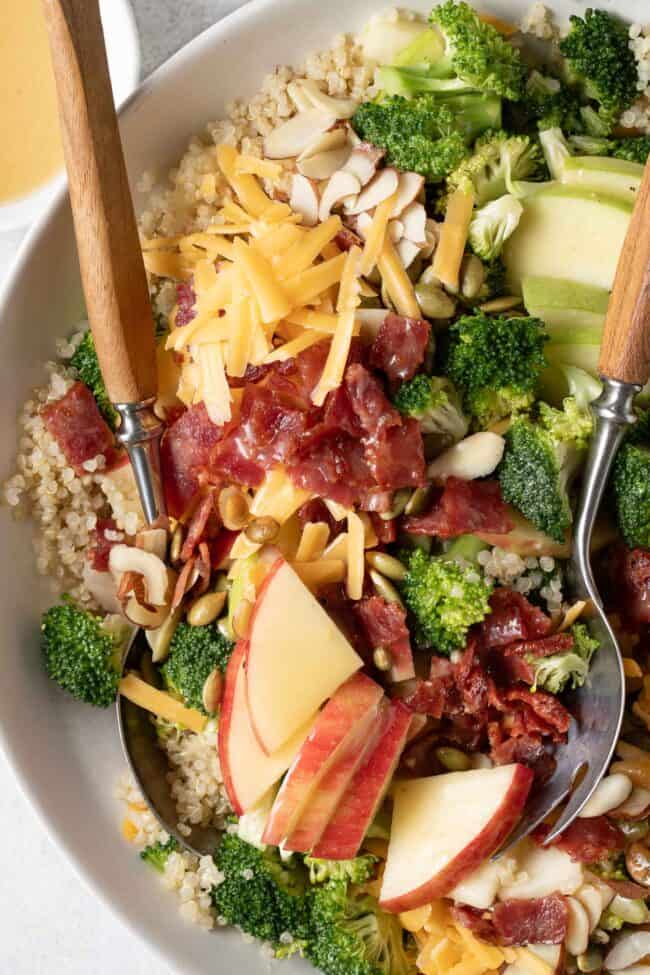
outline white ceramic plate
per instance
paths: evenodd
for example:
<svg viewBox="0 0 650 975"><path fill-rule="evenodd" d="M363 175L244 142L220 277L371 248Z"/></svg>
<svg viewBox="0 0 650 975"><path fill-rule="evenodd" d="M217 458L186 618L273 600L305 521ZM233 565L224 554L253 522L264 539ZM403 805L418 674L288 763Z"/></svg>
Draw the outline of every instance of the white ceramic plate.
<svg viewBox="0 0 650 975"><path fill-rule="evenodd" d="M41 668L38 645L38 616L52 598L45 583L35 575L27 530L4 516L0 517L0 547L7 566L0 592L0 643L3 661L0 684L0 738L20 783L53 839L63 848L84 882L167 961L188 975L266 971L255 946L246 945L236 932L209 935L182 923L174 897L164 891L121 838L119 828L120 811L113 797L113 783L123 767L113 714L100 712L75 704L49 684ZM209 120L218 117L232 97L253 95L266 72L277 64L299 62L309 51L325 47L340 30L356 30L380 7L375 0L331 0L317 5L307 0L256 0L201 35L154 74L129 101L121 119L131 178L152 166L174 162L192 136ZM32 385L43 379L42 363L53 354L55 337L67 333L82 314L82 302L67 198L60 196L23 245L13 273L0 298L2 357L0 361L0 414L5 421L0 432L0 472L10 473L17 434L12 420ZM526 0L488 0L480 5L507 19L518 18L528 6ZM647 0L600 0L601 4L639 21L647 11ZM554 6L565 15L583 9L586 4L559 2ZM426 11L428 3L417 0L412 4Z"/></svg>
<svg viewBox="0 0 650 975"><path fill-rule="evenodd" d="M116 103L121 105L139 84L141 62L139 42L135 20L128 0L100 0L100 4L111 77ZM40 188L26 196L0 206L0 231L7 231L27 227L46 209L63 184L65 178L62 172Z"/></svg>

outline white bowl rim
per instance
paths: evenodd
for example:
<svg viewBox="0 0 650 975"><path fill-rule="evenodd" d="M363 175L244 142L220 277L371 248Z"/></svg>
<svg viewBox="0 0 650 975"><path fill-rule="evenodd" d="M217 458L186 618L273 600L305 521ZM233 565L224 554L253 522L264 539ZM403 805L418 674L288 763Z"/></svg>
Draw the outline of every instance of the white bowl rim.
<svg viewBox="0 0 650 975"><path fill-rule="evenodd" d="M49 180L23 196L0 204L0 233L23 229L31 225L39 226L43 217L47 217L51 212L54 203L65 192L66 182L65 172L58 170ZM142 65L142 54L137 25L134 12L130 0L111 0L112 4L119 3L119 16L123 23L131 47L129 59L124 66L123 71L116 83L116 88L119 104L124 105L129 96L138 88Z"/></svg>

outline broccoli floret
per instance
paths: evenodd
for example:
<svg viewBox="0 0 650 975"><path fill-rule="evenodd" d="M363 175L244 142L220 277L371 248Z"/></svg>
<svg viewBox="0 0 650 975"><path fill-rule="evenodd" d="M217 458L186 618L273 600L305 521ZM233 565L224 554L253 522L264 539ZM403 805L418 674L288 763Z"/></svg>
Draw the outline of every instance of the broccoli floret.
<svg viewBox="0 0 650 975"><path fill-rule="evenodd" d="M117 428L118 415L113 406L108 395L100 369L93 338L92 333L87 331L74 353L70 361L70 365L76 372L79 378L92 392L101 413L108 424L113 429Z"/></svg>
<svg viewBox="0 0 650 975"><path fill-rule="evenodd" d="M448 195L458 188L473 192L476 206L481 207L511 191L516 182L541 179L544 174L542 154L538 144L528 136L510 136L501 130L482 135L475 143L473 155L462 162L447 178L447 195L442 198L439 208L445 206Z"/></svg>
<svg viewBox="0 0 650 975"><path fill-rule="evenodd" d="M517 228L523 211L522 205L517 198L512 195L506 195L492 201L475 211L469 229L469 243L473 251L484 261L490 262L499 257L501 253L505 242Z"/></svg>
<svg viewBox="0 0 650 975"><path fill-rule="evenodd" d="M532 404L541 371L546 365L543 349L547 338L542 321L534 317L500 318L477 314L462 317L450 327L445 372L462 391L464 407L473 417L477 426L484 428L513 413L527 409Z"/></svg>
<svg viewBox="0 0 650 975"><path fill-rule="evenodd" d="M415 618L416 637L421 645L433 647L435 651L446 654L465 645L468 628L474 624L481 622L490 611L489 602L492 587L478 572L473 564L446 555L430 557L419 547L402 556L408 571L401 585L405 603Z"/></svg>
<svg viewBox="0 0 650 975"><path fill-rule="evenodd" d="M557 127L553 127L543 131L540 135L540 141L548 169L553 179L560 179L564 168L566 159L572 154L568 143L561 129Z"/></svg>
<svg viewBox="0 0 650 975"><path fill-rule="evenodd" d="M188 707L194 708L206 713L203 706L202 693L205 682L210 673L217 667L224 673L234 646L223 636L216 623L203 626L192 626L186 623L179 623L172 638L168 657L160 669L169 690L179 695Z"/></svg>
<svg viewBox="0 0 650 975"><path fill-rule="evenodd" d="M462 410L460 398L452 383L444 377L431 377L421 374L401 384L394 397L394 404L401 414L418 419L423 434L436 437L436 444L441 448L452 445L465 437L468 431L469 423Z"/></svg>
<svg viewBox="0 0 650 975"><path fill-rule="evenodd" d="M500 257L484 265L485 271L485 280L482 291L481 298L485 300L496 297L503 294L506 290L506 268Z"/></svg>
<svg viewBox="0 0 650 975"><path fill-rule="evenodd" d="M445 58L457 77L483 91L489 91L515 101L522 96L526 71L518 52L493 26L482 21L469 4L447 0L432 10L429 20L442 34L446 44Z"/></svg>
<svg viewBox="0 0 650 975"><path fill-rule="evenodd" d="M159 841L153 844L146 846L140 853L140 858L159 872L163 872L170 854L179 850L179 846L177 842L172 836L164 843Z"/></svg>
<svg viewBox="0 0 650 975"><path fill-rule="evenodd" d="M528 655L527 659L534 669L534 681L533 690L540 689L553 694L560 694L568 687L577 688L583 685L588 674L590 661L599 644L597 640L591 638L585 624L576 624L570 629L575 643L571 650L541 658Z"/></svg>
<svg viewBox="0 0 650 975"><path fill-rule="evenodd" d="M589 8L585 12L584 18L576 15L571 16L569 33L560 41L560 49L567 61L567 80L578 87L584 97L597 103L599 115L607 127L613 125L618 117L636 99L638 75L635 57L629 46L628 29L622 21L608 12Z"/></svg>
<svg viewBox="0 0 650 975"><path fill-rule="evenodd" d="M358 885L366 883L375 873L377 858L371 855L361 855L349 860L334 861L321 859L306 856L303 863L309 870L309 876L311 884L320 884L335 881L345 880Z"/></svg>
<svg viewBox="0 0 650 975"><path fill-rule="evenodd" d="M119 616L110 616L103 618L76 606L68 599L50 608L44 615L42 621L42 652L47 673L52 680L78 700L99 707L108 707L115 702L120 676L122 654L134 629Z"/></svg>
<svg viewBox="0 0 650 975"><path fill-rule="evenodd" d="M650 546L650 411L639 411L637 422L616 455L611 476L611 488L619 529L626 543L630 548Z"/></svg>
<svg viewBox="0 0 650 975"><path fill-rule="evenodd" d="M581 106L577 94L555 77L544 75L536 70L531 70L527 80L523 100L515 108L519 116L524 115L525 127L535 127L541 131L558 126L568 132L582 132L585 124L581 114Z"/></svg>
<svg viewBox="0 0 650 975"><path fill-rule="evenodd" d="M439 181L455 168L464 157L467 151L464 137L455 122L453 114L448 107L439 104L432 95L423 95L409 101L401 96L392 96L377 102L365 102L360 105L352 120L353 127L362 139L386 150L386 161L403 170L415 171L423 175L430 181Z"/></svg>
<svg viewBox="0 0 650 975"><path fill-rule="evenodd" d="M567 141L572 153L579 155L608 156L612 153L615 145L615 141L607 138L588 135L570 135Z"/></svg>
<svg viewBox="0 0 650 975"><path fill-rule="evenodd" d="M639 136L614 141L611 153L614 157L643 165L645 164L650 156L650 136Z"/></svg>
<svg viewBox="0 0 650 975"><path fill-rule="evenodd" d="M302 946L310 932L310 901L307 895L308 875L299 858L292 858L291 862L283 863L277 850L273 848L262 851L234 835L225 833L215 858L217 866L224 876L223 882L211 890L215 911L230 924L238 926L246 933L269 943L278 951L284 951L287 933L293 938L294 950Z"/></svg>
<svg viewBox="0 0 650 975"><path fill-rule="evenodd" d="M499 476L503 498L517 508L540 530L560 542L564 541L566 532L573 520L569 494L572 481L583 460L592 426L591 416L588 412L580 409L572 398L566 398L563 411L541 403L537 420L521 417L514 420L506 434L506 450L499 469Z"/></svg>
<svg viewBox="0 0 650 975"><path fill-rule="evenodd" d="M407 936L397 917L380 911L375 899L368 895L351 893L344 881L334 881L314 889L311 917L311 936L305 949L305 955L325 975L412 975L416 970L414 959L406 941Z"/></svg>

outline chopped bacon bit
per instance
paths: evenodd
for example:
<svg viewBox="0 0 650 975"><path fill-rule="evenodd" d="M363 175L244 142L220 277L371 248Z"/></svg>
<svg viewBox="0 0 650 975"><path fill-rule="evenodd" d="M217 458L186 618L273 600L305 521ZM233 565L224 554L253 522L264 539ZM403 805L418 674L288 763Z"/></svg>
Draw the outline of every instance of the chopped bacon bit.
<svg viewBox="0 0 650 975"><path fill-rule="evenodd" d="M375 511L371 511L370 516L371 524L380 545L386 545L394 543L397 538L397 523L396 519L383 519Z"/></svg>
<svg viewBox="0 0 650 975"><path fill-rule="evenodd" d="M503 647L515 641L528 640L535 640L545 636L549 633L552 624L550 618L540 609L532 605L523 594L505 587L497 587L490 597L491 612L481 624L483 642L488 647Z"/></svg>
<svg viewBox="0 0 650 975"><path fill-rule="evenodd" d="M180 553L180 559L183 563L193 554L196 547L204 538L210 518L215 513L214 496L214 491L210 490L200 502L193 515L189 524L186 538Z"/></svg>
<svg viewBox="0 0 650 975"><path fill-rule="evenodd" d="M319 600L328 614L344 634L355 650L368 666L372 666L372 647L368 644L365 631L361 623L355 603L348 598L344 585L339 584L331 584L322 588L319 592Z"/></svg>
<svg viewBox="0 0 650 975"><path fill-rule="evenodd" d="M494 944L497 940L497 933L490 913L464 904L455 904L450 907L450 912L455 921L463 927L471 931L476 937L485 942Z"/></svg>
<svg viewBox="0 0 650 975"><path fill-rule="evenodd" d="M391 381L407 380L413 377L424 359L430 335L430 324L422 319L416 319L388 313L380 327L370 351L370 362L372 366L383 371Z"/></svg>
<svg viewBox="0 0 650 975"><path fill-rule="evenodd" d="M199 551L195 563L195 567L198 574L198 578L195 585L196 595L199 596L206 592L210 585L211 573L212 568L211 563L210 550L207 542L201 541L198 547Z"/></svg>
<svg viewBox="0 0 650 975"><path fill-rule="evenodd" d="M556 893L545 897L527 900L507 900L495 905L493 913L494 927L501 943L505 945L549 944L561 944L566 936L568 924L568 910L565 898Z"/></svg>
<svg viewBox="0 0 650 975"><path fill-rule="evenodd" d="M409 632L406 622L406 612L398 603L390 602L379 596L372 596L364 599L357 605L357 611L366 635L367 641L372 648L382 647L388 651L392 658L391 679L395 682L412 679L415 675Z"/></svg>
<svg viewBox="0 0 650 975"><path fill-rule="evenodd" d="M626 839L619 829L604 816L575 819L560 836L552 844L565 852L575 861L583 863L592 863L602 860L624 848ZM550 830L548 826L539 826L532 835L534 840L541 846Z"/></svg>
<svg viewBox="0 0 650 975"><path fill-rule="evenodd" d="M362 239L348 227L342 227L340 231L334 236L334 241L341 250L347 251L356 246L362 247L363 243Z"/></svg>
<svg viewBox="0 0 650 975"><path fill-rule="evenodd" d="M118 531L116 522L111 518L97 519L96 526L92 534L87 555L88 560L92 568L97 571L104 572L108 571L110 551L113 546L116 542L106 538L106 532L116 532Z"/></svg>
<svg viewBox="0 0 650 975"><path fill-rule="evenodd" d="M192 501L199 489L199 476L208 464L212 450L224 436L224 428L215 425L208 416L205 405L202 403L191 407L173 424L168 428L163 438L161 448L161 462L165 492L169 513L175 517L180 517Z"/></svg>
<svg viewBox="0 0 650 975"><path fill-rule="evenodd" d="M535 640L525 640L512 643L505 648L505 655L510 656L521 656L530 655L537 658L545 657L571 650L575 642L573 636L569 633L559 633Z"/></svg>
<svg viewBox="0 0 650 975"><path fill-rule="evenodd" d="M599 880L603 882L619 896L628 899L646 899L648 895L648 888L629 880L625 880L609 878L605 876L599 877Z"/></svg>
<svg viewBox="0 0 650 975"><path fill-rule="evenodd" d="M185 595L189 591L196 580L197 574L195 563L196 559L193 555L184 565L177 579L171 603L171 611L173 612L181 603Z"/></svg>
<svg viewBox="0 0 650 975"><path fill-rule="evenodd" d="M221 528L216 538L212 539L209 544L211 561L212 567L217 570L222 568L224 562L228 557L237 537L239 536L239 532Z"/></svg>
<svg viewBox="0 0 650 975"><path fill-rule="evenodd" d="M192 284L188 282L177 283L176 289L177 295L177 309L174 323L176 327L182 327L188 324L195 318L196 314L195 306L196 300L196 295Z"/></svg>
<svg viewBox="0 0 650 975"><path fill-rule="evenodd" d="M429 512L419 517L406 519L404 525L405 530L413 534L433 535L443 538L451 538L459 535L480 532L491 532L506 533L512 530L512 524L497 481L467 481L454 477L448 477L442 494Z"/></svg>
<svg viewBox="0 0 650 975"><path fill-rule="evenodd" d="M113 434L101 415L96 402L90 390L81 382L75 382L63 397L45 406L42 413L44 424L63 452L69 464L80 474L88 473L83 468L84 463L93 459L99 455L110 456L114 450L114 439Z"/></svg>
<svg viewBox="0 0 650 975"><path fill-rule="evenodd" d="M532 692L520 687L512 687L498 693L500 709L506 712L511 711L518 712L523 718L525 733L535 732L549 736L556 741L563 741L570 725L570 716L568 711L554 695L541 691Z"/></svg>
<svg viewBox="0 0 650 975"><path fill-rule="evenodd" d="M650 550L638 548L630 550L621 545L615 550L611 563L613 586L624 616L633 625L650 623Z"/></svg>
<svg viewBox="0 0 650 975"><path fill-rule="evenodd" d="M419 487L426 484L424 449L423 442L418 422L414 419L410 418L403 421L402 426L389 428L374 440L368 443L366 455L376 482L380 487L396 489L400 487Z"/></svg>

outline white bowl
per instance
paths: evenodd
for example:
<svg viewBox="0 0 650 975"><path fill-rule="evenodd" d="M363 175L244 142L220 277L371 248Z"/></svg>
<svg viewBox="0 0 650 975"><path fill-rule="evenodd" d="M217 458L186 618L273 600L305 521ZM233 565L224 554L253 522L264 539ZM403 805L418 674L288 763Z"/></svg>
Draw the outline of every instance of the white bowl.
<svg viewBox="0 0 650 975"><path fill-rule="evenodd" d="M128 0L100 0L100 5L114 95L117 104L121 105L134 90L140 79L141 58L136 23ZM45 210L65 182L65 176L62 169L57 175L31 193L10 202L0 205L0 232L27 227Z"/></svg>
<svg viewBox="0 0 650 975"><path fill-rule="evenodd" d="M42 670L38 644L39 614L53 599L44 582L36 577L27 529L4 516L0 518L0 551L5 553L6 567L0 593L0 643L4 657L0 685L0 738L21 785L53 839L62 847L84 881L169 964L175 964L187 975L267 971L256 946L246 945L236 932L223 932L210 936L181 922L175 900L141 864L119 834L120 811L113 797L113 785L123 766L113 712L98 712L74 703L50 685ZM146 168L175 161L192 135L221 113L231 98L253 95L266 72L276 64L298 63L307 52L325 47L340 30L357 30L378 8L376 0L331 0L317 5L301 0L255 0L197 38L148 79L129 101L122 114L122 129L132 181ZM9 474L16 447L16 431L12 420L31 387L44 378L42 363L54 353L55 337L68 333L83 309L68 200L61 192L49 211L27 237L0 300L3 352L0 364L0 415L6 419L0 434L1 471ZM495 0L480 5L507 19L519 17L528 6L527 0ZM648 0L612 0L608 5L632 19L641 20ZM555 5L566 16L585 5L562 2ZM412 6L427 10L426 0L415 0Z"/></svg>

